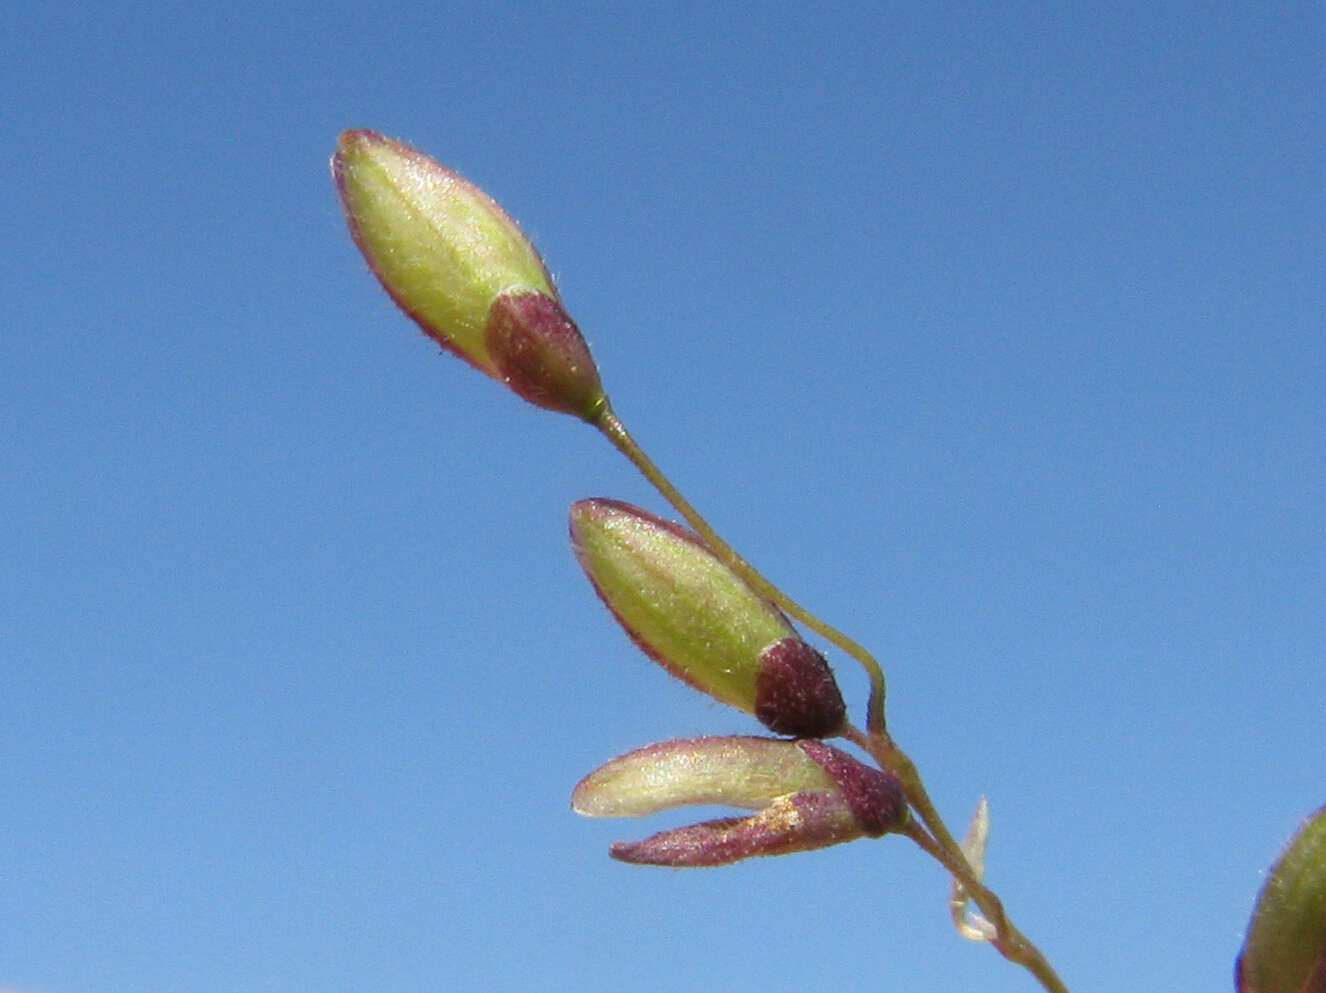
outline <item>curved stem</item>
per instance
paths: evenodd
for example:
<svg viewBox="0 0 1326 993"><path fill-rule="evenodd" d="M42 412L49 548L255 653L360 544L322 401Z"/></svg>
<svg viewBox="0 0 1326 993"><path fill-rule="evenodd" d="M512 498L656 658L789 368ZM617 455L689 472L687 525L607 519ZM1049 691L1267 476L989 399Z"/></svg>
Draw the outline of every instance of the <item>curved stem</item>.
<svg viewBox="0 0 1326 993"><path fill-rule="evenodd" d="M1010 920L1001 900L974 872L957 842L941 818L922 782L914 764L892 741L873 734L865 734L856 728L849 728L844 736L867 752L882 766L898 775L908 800L922 822L911 821L904 833L934 858L956 879L993 927L996 936L990 941L1005 958L1026 968L1049 993L1071 993L1041 951Z"/></svg>
<svg viewBox="0 0 1326 993"><path fill-rule="evenodd" d="M901 782L910 804L933 834L937 842L950 852L960 853L960 847L946 825L930 797L915 765L907 754L901 750L891 738L873 733L864 733L850 725L843 736L870 754L882 767L894 773Z"/></svg>
<svg viewBox="0 0 1326 993"><path fill-rule="evenodd" d="M775 586L728 544L668 479L632 437L606 400L590 421L629 460L689 524L724 563L736 572L753 590L851 656L865 668L871 684L866 732L850 725L842 734L899 778L910 806L922 822L912 821L904 831L955 878L997 932L991 943L1009 960L1026 968L1049 993L1070 993L1041 952L1011 923L998 896L977 876L932 801L912 760L898 747L886 730L884 710L885 680L877 660L858 643L809 612Z"/></svg>
<svg viewBox="0 0 1326 993"><path fill-rule="evenodd" d="M811 613L776 587L729 545L708 523L662 472L635 441L606 401L592 422L684 518L721 560L738 574L755 591L773 603L786 613L840 648L864 667L870 680L870 694L867 706L867 726L873 734L886 736L884 711L885 681L879 662L858 643Z"/></svg>
<svg viewBox="0 0 1326 993"><path fill-rule="evenodd" d="M1070 993L1068 988L1039 950L1009 919L998 897L973 876L964 859L953 860L925 831L920 825L913 823L905 832L921 847L944 865L959 881L995 928L996 936L990 941L1008 960L1024 967L1037 979L1048 993Z"/></svg>

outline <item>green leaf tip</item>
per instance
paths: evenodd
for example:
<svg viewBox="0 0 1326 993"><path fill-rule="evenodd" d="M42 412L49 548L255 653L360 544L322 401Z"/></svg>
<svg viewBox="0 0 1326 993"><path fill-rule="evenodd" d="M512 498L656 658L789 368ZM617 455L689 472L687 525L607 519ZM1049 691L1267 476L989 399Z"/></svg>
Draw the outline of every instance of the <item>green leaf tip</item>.
<svg viewBox="0 0 1326 993"><path fill-rule="evenodd" d="M1236 969L1236 982L1239 993L1326 993L1326 807L1322 807L1306 820L1270 872L1258 898Z"/></svg>

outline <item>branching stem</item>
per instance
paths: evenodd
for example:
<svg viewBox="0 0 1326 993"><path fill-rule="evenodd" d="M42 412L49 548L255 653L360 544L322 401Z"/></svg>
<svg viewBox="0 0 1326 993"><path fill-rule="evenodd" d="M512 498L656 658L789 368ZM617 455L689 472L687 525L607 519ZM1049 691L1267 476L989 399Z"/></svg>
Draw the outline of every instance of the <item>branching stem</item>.
<svg viewBox="0 0 1326 993"><path fill-rule="evenodd" d="M850 726L843 735L898 777L911 806L920 821L913 820L905 833L958 881L997 932L991 943L1009 960L1026 968L1049 993L1070 993L1041 952L1011 923L998 896L977 876L932 801L912 760L899 748L887 732L884 709L886 689L884 675L878 661L858 643L809 612L772 583L728 544L668 479L632 437L606 400L591 422L639 470L729 568L733 569L751 588L787 614L844 651L863 666L870 680L866 732Z"/></svg>
<svg viewBox="0 0 1326 993"><path fill-rule="evenodd" d="M943 821L928 794L912 761L891 741L850 728L845 736L899 777L909 801L921 821L912 821L906 832L919 846L934 858L958 881L995 929L996 936L991 942L1005 958L1027 969L1049 993L1071 993L1041 952L1010 920L999 897L974 873L959 845Z"/></svg>

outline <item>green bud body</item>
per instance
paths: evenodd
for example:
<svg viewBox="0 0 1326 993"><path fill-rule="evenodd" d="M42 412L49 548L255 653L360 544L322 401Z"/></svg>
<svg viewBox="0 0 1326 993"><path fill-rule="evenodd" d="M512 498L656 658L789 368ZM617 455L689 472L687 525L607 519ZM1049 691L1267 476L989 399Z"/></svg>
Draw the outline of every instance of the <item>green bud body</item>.
<svg viewBox="0 0 1326 993"><path fill-rule="evenodd" d="M638 646L673 675L717 699L754 715L775 733L818 738L839 734L845 721L845 705L824 657L800 639L781 611L755 593L694 534L631 505L599 498L576 503L570 515L574 553L599 595Z"/></svg>
<svg viewBox="0 0 1326 993"><path fill-rule="evenodd" d="M640 817L681 806L718 805L754 810L767 806L775 797L794 792L835 789L835 780L804 751L786 740L745 736L675 740L647 746L614 759L584 778L573 792L572 805L574 812L591 817Z"/></svg>
<svg viewBox="0 0 1326 993"><path fill-rule="evenodd" d="M564 310L543 260L513 220L493 200L461 176L408 145L365 129L342 133L331 167L352 236L379 281L403 311L440 345L539 406L593 420L604 403L597 370L580 333Z"/></svg>
<svg viewBox="0 0 1326 993"><path fill-rule="evenodd" d="M1306 821L1270 873L1259 896L1236 969L1238 993L1326 993L1326 807L1322 808Z"/></svg>

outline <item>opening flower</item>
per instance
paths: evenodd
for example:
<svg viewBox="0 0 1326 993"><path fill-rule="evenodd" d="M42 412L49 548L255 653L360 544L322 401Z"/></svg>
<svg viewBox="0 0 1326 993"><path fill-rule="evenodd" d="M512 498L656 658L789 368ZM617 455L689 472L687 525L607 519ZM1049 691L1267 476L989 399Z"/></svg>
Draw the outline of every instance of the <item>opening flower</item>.
<svg viewBox="0 0 1326 993"><path fill-rule="evenodd" d="M751 857L780 855L817 849L865 837L876 837L905 827L910 813L900 785L892 775L866 765L819 740L798 741L753 737L710 737L669 741L624 754L589 775L573 790L572 809L585 816L642 816L683 806L718 804L756 811L755 815L712 820L659 833L640 841L615 843L609 853L620 861L677 867L722 866Z"/></svg>

